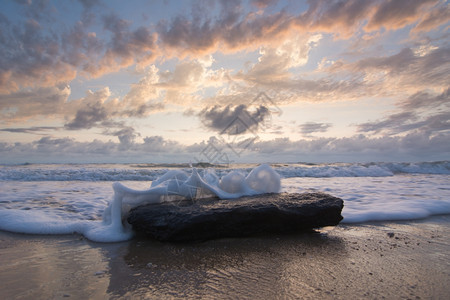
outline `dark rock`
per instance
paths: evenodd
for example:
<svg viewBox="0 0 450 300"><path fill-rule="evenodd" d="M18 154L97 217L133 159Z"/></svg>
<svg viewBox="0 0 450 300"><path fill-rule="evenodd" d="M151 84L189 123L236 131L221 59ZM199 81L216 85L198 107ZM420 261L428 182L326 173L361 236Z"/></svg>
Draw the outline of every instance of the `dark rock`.
<svg viewBox="0 0 450 300"><path fill-rule="evenodd" d="M279 194L267 194L228 200L220 200L216 198L200 199L193 201L187 200L139 206L131 210L128 217L128 221L136 232L140 232L161 241L180 241L203 240L226 237L241 237L259 234L291 232L309 230L326 226L335 226L344 218L340 215L343 207L343 200L324 193L281 193Z"/></svg>

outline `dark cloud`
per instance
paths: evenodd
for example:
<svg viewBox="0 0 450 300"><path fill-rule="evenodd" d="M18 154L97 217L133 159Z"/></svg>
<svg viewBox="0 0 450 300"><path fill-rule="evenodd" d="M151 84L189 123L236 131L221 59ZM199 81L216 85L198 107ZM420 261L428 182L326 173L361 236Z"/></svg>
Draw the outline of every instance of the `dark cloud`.
<svg viewBox="0 0 450 300"><path fill-rule="evenodd" d="M0 32L0 92L9 93L24 87L40 87L53 86L59 83L67 83L74 79L80 73L98 77L108 72L116 71L121 68L136 64L148 65L154 58L157 47L156 42L156 34L148 28L142 26L135 29L130 29L130 22L124 20L113 14L107 15L103 18L104 27L111 35L98 36L94 29L95 18L92 14L88 15L86 11L96 6L97 1L81 1L85 11L77 23L60 25L64 20L50 19L67 12L61 11L44 1L34 1L26 9L28 19L16 19L13 23L7 16L1 15L0 20L2 28Z"/></svg>
<svg viewBox="0 0 450 300"><path fill-rule="evenodd" d="M274 5L279 1L277 0L252 0L251 3L257 7L260 8L266 8L268 6Z"/></svg>
<svg viewBox="0 0 450 300"><path fill-rule="evenodd" d="M429 134L429 135L450 130L450 113L449 88L440 94L432 94L426 91L421 91L412 95L405 100L398 103L400 111L387 116L380 120L358 124L357 128L359 132L377 133L381 133L389 135L395 135L400 133L413 132L420 132Z"/></svg>
<svg viewBox="0 0 450 300"><path fill-rule="evenodd" d="M83 22L77 22L74 26L61 34L61 51L62 49L61 59L76 68L90 64L92 60L99 58L99 55L103 50L105 46L103 41L94 33L89 31L87 24Z"/></svg>
<svg viewBox="0 0 450 300"><path fill-rule="evenodd" d="M410 124L418 119L417 115L412 112L399 112L401 113L396 113L389 116L382 120L372 122L368 122L364 123L358 125L357 128L359 132L369 132L378 133L384 131L386 132L397 133L408 130L413 128L405 128L405 124Z"/></svg>
<svg viewBox="0 0 450 300"><path fill-rule="evenodd" d="M51 1L45 0L28 0L22 1L14 1L22 5L23 12L27 18L36 20L40 22L55 22L54 15L55 8Z"/></svg>
<svg viewBox="0 0 450 300"><path fill-rule="evenodd" d="M287 138L280 138L262 141L256 141L242 152L241 159L246 162L250 157L253 162L259 160L265 161L269 158L281 161L313 161L322 162L333 161L385 161L406 160L417 161L446 160L450 154L450 132L440 132L433 134L415 131L402 136L393 136L371 137L361 134L344 138L321 138L309 140L291 140ZM187 162L197 156L210 143L218 142L216 138L211 137L209 141L190 145L182 145L177 142L158 136L145 137L142 143L134 142L126 147L120 142L104 142L97 140L90 142L79 142L72 138L55 138L47 136L30 143L12 143L0 142L0 152L1 162L56 162L60 161L87 162L90 158L94 162L113 162L148 161L157 162L178 161ZM240 151L240 144L229 145L236 151Z"/></svg>
<svg viewBox="0 0 450 300"><path fill-rule="evenodd" d="M109 88L104 88L94 92L88 91L85 97L78 100L70 101L64 111L66 119L71 119L63 126L69 130L89 129L95 127L103 129L106 135L118 136L120 138L121 134L116 134L112 131L131 130L121 121L117 121L118 118L136 117L141 118L147 116L152 112L164 109L164 104L160 102L153 102L151 100L139 98L139 96L145 95L139 92L131 97L126 97L121 102L110 98L111 94ZM76 111L73 117L72 111ZM127 140L124 136L123 140ZM138 97L139 99L133 99Z"/></svg>
<svg viewBox="0 0 450 300"><path fill-rule="evenodd" d="M367 27L370 29L377 29L380 27L384 27L388 29L395 29L404 27L406 25L416 21L420 14L420 8L427 4L433 4L437 2L436 0L388 0L386 1L382 1L376 9L375 13L369 22Z"/></svg>
<svg viewBox="0 0 450 300"><path fill-rule="evenodd" d="M448 75L450 71L450 48L441 48L430 51L428 53L421 55L415 53L409 48L405 48L398 53L391 56L377 57L368 58L361 60L355 64L356 70L367 71L378 69L387 71L389 76L401 77L405 84L414 85L418 84L439 87L448 85Z"/></svg>
<svg viewBox="0 0 450 300"><path fill-rule="evenodd" d="M59 83L72 80L76 75L76 71L69 65L60 59L60 46L57 38L45 32L45 28L37 21L33 19L29 19L20 26L12 24L8 21L4 21L0 35L0 92L16 91L22 86L53 86Z"/></svg>
<svg viewBox="0 0 450 300"><path fill-rule="evenodd" d="M38 134L42 134L41 132L49 131L53 131L61 129L61 127L57 127L41 126L42 127L38 127L18 128L4 128L0 129L0 131L16 133L27 133Z"/></svg>
<svg viewBox="0 0 450 300"><path fill-rule="evenodd" d="M284 87L296 90L296 86L302 88L298 89L303 95L312 92L311 98L319 100L324 99L328 96L337 98L357 98L371 96L380 96L395 97L400 93L409 93L427 89L437 90L448 87L448 75L450 71L450 48L438 48L428 47L420 48L405 48L393 55L370 57L365 58L349 63L342 60L333 64L324 70L328 76L317 80L287 80L271 84L275 87ZM345 76L345 80L341 79Z"/></svg>
<svg viewBox="0 0 450 300"><path fill-rule="evenodd" d="M257 15L245 12L240 1L220 1L220 15L216 18L205 16L199 17L198 13L193 13L191 18L185 15L178 15L170 21L165 20L158 23L157 28L160 38L164 45L171 48L180 48L180 52L201 53L208 51L250 48L256 43L268 43L287 34L298 31L303 33L324 32L329 32L339 37L348 38L366 24L365 29L371 31L385 29L398 29L421 20L424 12L422 8L435 4L437 0L396 0L384 1L362 0L318 0L308 2L309 6L307 10L298 15L288 14L289 8L276 13ZM276 2L268 0L251 2L258 7L263 8ZM436 14L441 10L435 5L427 11L432 11ZM442 13L438 13L442 20Z"/></svg>
<svg viewBox="0 0 450 300"><path fill-rule="evenodd" d="M151 113L156 111L160 111L164 109L165 107L164 103L153 103L149 101L149 102L141 104L135 107L129 107L129 109L121 110L116 112L118 113L115 114L127 117L137 117L141 118L147 116Z"/></svg>
<svg viewBox="0 0 450 300"><path fill-rule="evenodd" d="M308 122L300 125L300 131L304 137L311 137L313 133L320 132L324 132L328 131L329 128L332 127L332 124L328 123L320 123L312 122Z"/></svg>
<svg viewBox="0 0 450 300"><path fill-rule="evenodd" d="M140 136L140 134L136 132L134 128L127 126L123 125L122 128L116 130L106 129L103 133L103 134L108 135L117 136L119 140L120 144L120 150L131 148L135 143L136 138ZM116 126L118 125L117 123Z"/></svg>
<svg viewBox="0 0 450 300"><path fill-rule="evenodd" d="M162 41L166 46L175 48L179 47L182 49L189 49L194 52L209 50L217 42L215 32L215 28L212 29L209 21L202 23L199 21L191 21L187 18L183 16L178 16L169 23L165 21L160 21L157 26L158 32Z"/></svg>
<svg viewBox="0 0 450 300"><path fill-rule="evenodd" d="M426 131L431 133L440 132L445 132L450 131L450 111L445 112L441 113L434 115L433 115L425 119L423 123L423 131Z"/></svg>
<svg viewBox="0 0 450 300"><path fill-rule="evenodd" d="M424 81L431 84L438 85L442 85L446 86L448 84L446 76L450 70L450 48L441 48L432 50L425 54L415 54L412 50L407 48L402 50L400 53L392 56L363 60L359 63L359 67L364 68L375 68L388 70L393 75L406 75L410 74L410 78L416 80L417 82Z"/></svg>
<svg viewBox="0 0 450 300"><path fill-rule="evenodd" d="M292 141L288 138L282 138L266 141L259 141L254 144L254 148L259 149L259 154L272 156L279 155L286 158L291 157L298 160L299 158L306 160L312 159L320 162L341 160L342 161L381 161L404 160L406 159L426 161L432 159L446 159L446 155L450 154L449 133L443 133L432 135L422 132L413 132L404 136L397 136L393 137L387 136L374 138L363 135L362 134L344 138L324 138L309 140L304 140Z"/></svg>
<svg viewBox="0 0 450 300"><path fill-rule="evenodd" d="M432 30L437 28L445 24L449 23L450 17L450 7L448 3L442 2L442 6L438 6L434 9L426 13L420 21L412 30L414 32L419 32Z"/></svg>
<svg viewBox="0 0 450 300"><path fill-rule="evenodd" d="M120 141L118 142L94 140L89 142L80 142L70 137L58 138L50 136L46 136L29 143L4 143L0 142L0 162L4 163L8 161L49 162L112 162L123 161L127 162L132 161L142 162L143 158L153 162L157 156L161 155L172 160L177 157L182 157L189 161L189 158L192 153L187 151L187 146L186 148L175 141L167 140L160 136L145 137L143 143ZM121 136L129 135L133 130L126 132L125 131L115 133Z"/></svg>
<svg viewBox="0 0 450 300"><path fill-rule="evenodd" d="M110 32L112 36L104 52L97 61L91 61L83 66L83 70L95 76L99 76L109 72L115 71L133 64L142 64L147 65L154 60L157 47L156 42L156 34L152 32L149 28L141 26L135 30L130 29L131 22L123 19L114 14L110 14L103 17L103 21L104 29Z"/></svg>
<svg viewBox="0 0 450 300"><path fill-rule="evenodd" d="M233 106L229 105L223 108L219 106L217 106L205 109L199 113L199 116L204 125L208 128L223 133L234 135L241 134L249 131L256 130L259 124L263 122L265 118L269 117L270 113L269 109L264 106L259 106L256 110L252 111L245 105Z"/></svg>
<svg viewBox="0 0 450 300"><path fill-rule="evenodd" d="M75 118L71 121L65 124L65 128L71 130L85 129L89 129L97 125L103 121L107 120L108 114L105 107L100 103L94 104L89 104L84 108L77 111Z"/></svg>
<svg viewBox="0 0 450 300"><path fill-rule="evenodd" d="M444 132L450 130L450 113L441 113L427 117L420 118L416 114L405 112L391 115L386 118L379 121L364 123L357 126L359 132L383 133L389 135L395 135L400 133L416 131L421 132L426 132L430 134L437 132Z"/></svg>
<svg viewBox="0 0 450 300"><path fill-rule="evenodd" d="M165 20L158 23L157 28L160 38L165 46L173 48L180 48L181 52L204 53L218 47L223 51L229 49L237 49L247 47L254 47L253 43L267 41L279 36L288 30L292 17L285 12L281 12L270 15L262 15L248 14L244 13L240 1L221 1L220 14L217 18L213 19L207 16L203 18L194 17L190 18L182 15L178 15L169 22Z"/></svg>
<svg viewBox="0 0 450 300"><path fill-rule="evenodd" d="M321 0L317 1L309 1L309 6L308 10L297 18L296 23L302 28L306 30L312 30L329 32L333 32L338 35L348 36L356 30L356 26L366 20L371 10L377 3L376 1L368 0L330 1L328 0Z"/></svg>
<svg viewBox="0 0 450 300"><path fill-rule="evenodd" d="M288 9L276 13L258 15L245 13L239 1L221 1L221 15L214 19L208 16L199 18L196 13L191 19L185 15L178 15L170 21L165 20L158 23L157 28L160 38L165 46L173 48L180 48L181 52L202 53L219 49L223 51L229 49L237 49L251 47L256 43L269 43L275 39L294 31L300 30L305 33L318 32L331 32L337 36L348 37L359 30L359 26L369 22L369 30L378 30L382 27L389 28L399 28L415 22L421 17L420 8L429 1L384 1L362 0L334 1L325 0L321 1L309 1L309 6L307 10L299 15L288 14ZM252 1L255 5L262 8L275 2L263 0L264 1Z"/></svg>
<svg viewBox="0 0 450 300"><path fill-rule="evenodd" d="M186 148L177 142L172 140L168 140L161 136L151 136L144 138L144 143L139 145L140 151L151 153L176 153L180 154L186 151Z"/></svg>
<svg viewBox="0 0 450 300"><path fill-rule="evenodd" d="M389 70L396 74L401 72L409 68L413 64L417 62L420 58L416 57L413 51L409 48L404 48L398 53L391 56L377 57L373 57L364 59L357 62L356 67L361 70L372 68Z"/></svg>
<svg viewBox="0 0 450 300"><path fill-rule="evenodd" d="M450 88L447 88L442 94L436 95L430 93L426 91L421 91L414 94L403 101L400 101L398 105L404 109L409 110L426 108L427 109L435 108L445 104L450 105Z"/></svg>

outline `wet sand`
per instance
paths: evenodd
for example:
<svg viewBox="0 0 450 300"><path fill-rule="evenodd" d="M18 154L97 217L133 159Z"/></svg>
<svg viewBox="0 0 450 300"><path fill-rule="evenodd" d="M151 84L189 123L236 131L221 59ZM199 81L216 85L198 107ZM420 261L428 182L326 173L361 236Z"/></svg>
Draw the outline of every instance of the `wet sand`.
<svg viewBox="0 0 450 300"><path fill-rule="evenodd" d="M93 243L77 235L63 236L32 236L0 232L0 298L5 299L159 299L163 298L226 299L362 299L446 299L450 293L450 216L438 216L419 221L388 222L359 225L341 225L314 233L233 239L223 239L198 243L169 244L137 238L127 242L111 244Z"/></svg>

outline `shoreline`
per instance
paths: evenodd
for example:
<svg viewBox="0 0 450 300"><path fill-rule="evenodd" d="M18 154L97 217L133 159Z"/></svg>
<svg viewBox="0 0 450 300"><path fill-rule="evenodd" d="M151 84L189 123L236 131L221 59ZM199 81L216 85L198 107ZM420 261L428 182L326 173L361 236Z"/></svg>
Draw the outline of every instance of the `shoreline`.
<svg viewBox="0 0 450 300"><path fill-rule="evenodd" d="M98 299L125 298L262 298L266 299L283 298L305 298L343 299L350 298L446 298L450 291L450 215L439 215L416 221L378 222L359 224L342 224L313 233L305 233L259 237L214 240L200 243L162 243L137 237L127 242L105 244L91 242L78 235L50 236L24 235L0 231L0 296L5 299L29 299L94 298Z"/></svg>

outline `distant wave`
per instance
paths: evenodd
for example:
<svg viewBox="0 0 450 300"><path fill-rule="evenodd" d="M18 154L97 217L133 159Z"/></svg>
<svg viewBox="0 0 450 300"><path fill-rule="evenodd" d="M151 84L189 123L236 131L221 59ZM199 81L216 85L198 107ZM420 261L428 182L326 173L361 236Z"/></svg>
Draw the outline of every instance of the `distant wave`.
<svg viewBox="0 0 450 300"><path fill-rule="evenodd" d="M171 168L180 168L190 173L190 167L186 164L173 165L169 164L141 164L137 165L119 164L98 165L94 164L27 164L29 165L0 166L0 180L5 181L152 181L163 175ZM450 175L450 161L441 161L437 162L401 163L343 163L321 164L292 163L286 164L272 164L272 166L283 178L304 177L380 177L393 176L399 174L437 174ZM245 164L241 165L234 165L230 168L226 168L215 166L217 175L221 176L232 169L240 171L246 175L255 165ZM201 172L201 166L197 166Z"/></svg>
<svg viewBox="0 0 450 300"><path fill-rule="evenodd" d="M155 169L133 168L113 168L85 165L30 165L32 166L22 167L18 166L14 167L10 166L4 167L0 167L0 180L7 181L152 181L167 172L167 169Z"/></svg>
<svg viewBox="0 0 450 300"><path fill-rule="evenodd" d="M275 168L277 172L285 178L300 177L380 177L393 176L397 174L450 174L450 161L441 161L439 162L400 163L364 163L345 163L309 165L291 165Z"/></svg>

